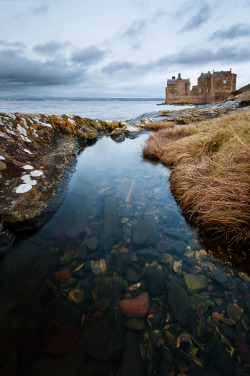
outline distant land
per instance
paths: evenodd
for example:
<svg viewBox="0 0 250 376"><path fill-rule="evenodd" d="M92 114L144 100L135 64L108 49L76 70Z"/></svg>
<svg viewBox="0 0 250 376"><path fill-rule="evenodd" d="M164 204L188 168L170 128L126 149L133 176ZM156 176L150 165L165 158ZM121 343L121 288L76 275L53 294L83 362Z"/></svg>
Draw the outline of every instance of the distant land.
<svg viewBox="0 0 250 376"><path fill-rule="evenodd" d="M80 101L90 101L94 100L101 101L118 101L116 100L123 101L148 101L152 100L163 101L165 100L164 97L144 98L139 98L133 97L135 98L120 97L111 98L105 97L102 98L98 97L58 97L42 96L40 97L32 96L14 95L12 96L4 97L0 97L0 100L36 100L40 101L49 100L59 100Z"/></svg>

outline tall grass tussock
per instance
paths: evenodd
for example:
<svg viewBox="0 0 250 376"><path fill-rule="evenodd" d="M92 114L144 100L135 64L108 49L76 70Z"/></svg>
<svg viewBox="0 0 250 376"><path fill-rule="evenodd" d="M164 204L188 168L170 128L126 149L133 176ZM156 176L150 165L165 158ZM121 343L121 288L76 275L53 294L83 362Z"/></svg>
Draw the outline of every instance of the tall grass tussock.
<svg viewBox="0 0 250 376"><path fill-rule="evenodd" d="M222 237L224 241L239 243L249 241L250 205L249 197L250 193L250 109L248 108L215 119L187 125L178 125L157 131L149 137L143 151L143 157L158 160L167 166L173 168L170 178L171 189L185 216L196 225L206 230L214 232L217 236Z"/></svg>

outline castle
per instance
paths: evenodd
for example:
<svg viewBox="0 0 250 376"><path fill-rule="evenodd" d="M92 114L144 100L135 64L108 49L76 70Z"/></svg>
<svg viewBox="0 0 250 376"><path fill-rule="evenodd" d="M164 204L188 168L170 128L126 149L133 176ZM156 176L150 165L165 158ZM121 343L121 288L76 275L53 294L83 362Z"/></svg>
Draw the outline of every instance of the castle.
<svg viewBox="0 0 250 376"><path fill-rule="evenodd" d="M231 68L230 71L210 72L206 73L202 73L198 78L198 84L192 87L192 90L190 90L190 80L181 78L181 74L179 72L177 80L174 75L172 78L167 80L166 94L166 98L165 103L183 104L185 103L190 104L195 103L193 104L211 103L216 102L227 99L236 88L236 79L237 75L233 73Z"/></svg>

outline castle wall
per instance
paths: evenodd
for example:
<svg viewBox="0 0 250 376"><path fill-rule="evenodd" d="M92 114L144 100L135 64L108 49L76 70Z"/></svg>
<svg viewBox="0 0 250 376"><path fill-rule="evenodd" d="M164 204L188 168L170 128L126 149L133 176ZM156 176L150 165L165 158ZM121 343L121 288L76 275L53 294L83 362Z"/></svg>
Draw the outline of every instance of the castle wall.
<svg viewBox="0 0 250 376"><path fill-rule="evenodd" d="M192 90L190 92L190 84L189 80L183 80L180 74L178 74L178 79L174 80L170 80L166 88L166 98L165 103L182 104L198 104L220 102L218 101L226 100L230 95L236 88L236 79L237 75L232 73L231 74L231 70L224 72L213 72L213 75L209 72L205 74L202 73L198 79L198 85L193 86Z"/></svg>

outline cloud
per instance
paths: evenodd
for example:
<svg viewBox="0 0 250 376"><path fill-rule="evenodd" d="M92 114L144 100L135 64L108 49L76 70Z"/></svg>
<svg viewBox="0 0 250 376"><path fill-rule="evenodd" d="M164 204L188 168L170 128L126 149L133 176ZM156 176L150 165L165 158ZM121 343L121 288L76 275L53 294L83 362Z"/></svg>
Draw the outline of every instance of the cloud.
<svg viewBox="0 0 250 376"><path fill-rule="evenodd" d="M142 20L137 20L132 23L127 29L125 32L121 34L121 37L126 38L133 38L136 36L141 34L145 28L147 23L147 20L145 19L140 19Z"/></svg>
<svg viewBox="0 0 250 376"><path fill-rule="evenodd" d="M46 55L54 55L55 53L65 49L66 48L72 44L68 41L69 42L63 42L51 41L49 42L44 44L36 45L33 49L35 52L40 53Z"/></svg>
<svg viewBox="0 0 250 376"><path fill-rule="evenodd" d="M249 24L239 23L231 26L230 28L226 29L222 29L218 30L212 34L209 38L209 40L220 39L235 39L241 37L249 36L250 34L250 26Z"/></svg>
<svg viewBox="0 0 250 376"><path fill-rule="evenodd" d="M211 9L210 7L207 3L203 3L200 7L199 5L197 12L193 15L192 16L180 31L182 32L186 31L193 30L197 29L210 18L211 13ZM195 2L195 3L189 5L196 8L196 4L198 3ZM187 9L186 5L185 8L186 9Z"/></svg>
<svg viewBox="0 0 250 376"><path fill-rule="evenodd" d="M148 74L156 73L158 71L162 71L171 66L191 67L196 66L207 66L210 64L222 63L230 66L234 63L241 63L250 61L250 50L237 46L235 47L223 47L216 50L212 49L201 49L191 50L187 48L177 53L166 55L158 59L142 64L133 64L132 62L126 61L110 63L102 69L102 74L109 75L117 74L124 78L126 73L126 78L136 77Z"/></svg>
<svg viewBox="0 0 250 376"><path fill-rule="evenodd" d="M50 60L45 62L29 59L13 50L7 49L0 52L0 81L1 85L8 86L32 85L43 86L70 84L76 83L78 80L82 79L83 74L82 70L70 66L66 61Z"/></svg>
<svg viewBox="0 0 250 376"><path fill-rule="evenodd" d="M118 72L121 73L130 69L134 67L134 66L131 62L125 61L118 61L111 63L107 65L102 68L102 72L107 74L118 73Z"/></svg>
<svg viewBox="0 0 250 376"><path fill-rule="evenodd" d="M25 47L23 43L21 42L9 42L5 40L0 40L0 47L2 47L6 48L6 47L10 48L14 48L23 49Z"/></svg>
<svg viewBox="0 0 250 376"><path fill-rule="evenodd" d="M97 47L98 46L91 45L91 46L81 49L77 50L73 53L71 57L71 61L78 64L83 64L86 66L96 63L103 59L107 53L107 51L102 50Z"/></svg>
<svg viewBox="0 0 250 376"><path fill-rule="evenodd" d="M46 4L41 4L43 5L31 6L28 8L28 13L35 15L39 15L43 13L46 13L48 9L48 5Z"/></svg>

